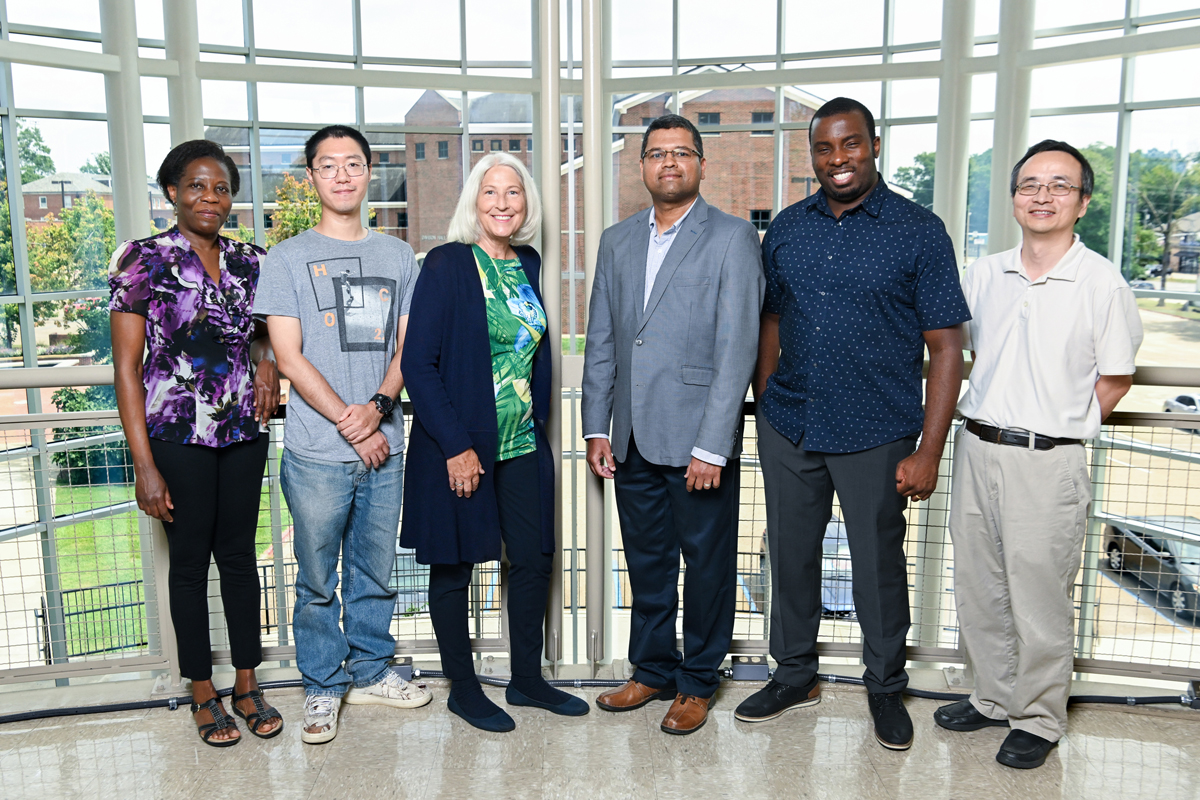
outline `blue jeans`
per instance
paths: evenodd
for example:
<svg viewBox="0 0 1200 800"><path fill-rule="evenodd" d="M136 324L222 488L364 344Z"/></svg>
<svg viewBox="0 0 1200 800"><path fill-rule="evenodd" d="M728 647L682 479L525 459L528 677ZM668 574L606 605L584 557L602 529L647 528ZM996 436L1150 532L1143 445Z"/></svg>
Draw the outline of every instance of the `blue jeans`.
<svg viewBox="0 0 1200 800"><path fill-rule="evenodd" d="M298 565L293 623L298 665L307 695L343 696L351 686L362 687L378 682L394 655L395 641L389 631L397 593L387 585L395 562L402 492L403 454L390 455L382 467L373 470L363 463L322 461L299 456L285 449L281 469L281 485L293 518L293 546ZM341 603L337 594L339 553L344 580Z"/></svg>

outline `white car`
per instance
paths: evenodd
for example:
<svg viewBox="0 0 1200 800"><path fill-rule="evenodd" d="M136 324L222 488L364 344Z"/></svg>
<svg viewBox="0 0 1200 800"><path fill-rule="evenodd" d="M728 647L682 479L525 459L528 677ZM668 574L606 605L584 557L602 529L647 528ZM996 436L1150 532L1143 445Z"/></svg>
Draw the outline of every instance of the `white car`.
<svg viewBox="0 0 1200 800"><path fill-rule="evenodd" d="M1165 412L1181 413L1200 414L1200 394L1194 393L1185 393L1165 400L1163 410ZM1200 435L1200 429L1190 429L1191 433ZM1189 430L1185 428L1181 430Z"/></svg>

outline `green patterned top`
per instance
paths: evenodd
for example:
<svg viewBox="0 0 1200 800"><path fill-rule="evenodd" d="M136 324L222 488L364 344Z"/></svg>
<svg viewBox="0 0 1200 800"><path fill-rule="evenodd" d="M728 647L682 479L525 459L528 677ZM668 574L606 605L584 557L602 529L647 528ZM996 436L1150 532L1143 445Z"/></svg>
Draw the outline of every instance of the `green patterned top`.
<svg viewBox="0 0 1200 800"><path fill-rule="evenodd" d="M531 388L532 360L538 344L545 333L547 323L545 313L528 281L519 259L503 260L493 259L476 244L473 249L483 287L491 346L493 381L497 411L498 433L497 462L536 451Z"/></svg>

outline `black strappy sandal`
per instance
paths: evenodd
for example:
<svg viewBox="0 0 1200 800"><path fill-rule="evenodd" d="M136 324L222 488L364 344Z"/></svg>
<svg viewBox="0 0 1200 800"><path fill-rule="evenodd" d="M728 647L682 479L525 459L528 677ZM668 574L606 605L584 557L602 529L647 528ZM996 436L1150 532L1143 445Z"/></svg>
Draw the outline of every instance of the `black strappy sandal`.
<svg viewBox="0 0 1200 800"><path fill-rule="evenodd" d="M255 689L240 695L234 695L232 708L234 714L244 719L251 733L260 739L269 739L281 733L284 727L283 719L280 713L272 706L266 705L260 690ZM237 704L248 698L252 699L256 710L248 715L240 710ZM268 733L260 734L257 729L271 719L278 719L280 724Z"/></svg>
<svg viewBox="0 0 1200 800"><path fill-rule="evenodd" d="M209 746L222 748L235 745L241 740L240 736L232 739L212 740L212 736L215 732L229 728L238 729L235 720L223 712L219 704L219 699L214 697L201 704L192 703L190 709L193 716L200 710L206 710L210 712L215 722L198 725L198 733L203 742Z"/></svg>

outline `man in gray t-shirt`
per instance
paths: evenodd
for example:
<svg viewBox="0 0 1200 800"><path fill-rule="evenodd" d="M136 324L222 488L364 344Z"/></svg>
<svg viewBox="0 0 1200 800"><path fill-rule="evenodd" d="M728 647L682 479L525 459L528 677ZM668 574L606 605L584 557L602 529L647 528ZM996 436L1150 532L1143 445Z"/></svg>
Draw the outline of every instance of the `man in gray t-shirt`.
<svg viewBox="0 0 1200 800"><path fill-rule="evenodd" d="M317 744L336 737L340 702L410 708L425 705L433 698L426 688L409 683L389 666L396 647L389 630L397 593L388 585L395 560L402 492L404 434L402 413L393 409L404 385L399 365L417 268L412 249L403 241L363 229L360 213L370 179L370 148L364 137L351 127L331 126L316 132L305 145L308 174L322 203L319 225L273 247L264 260L254 307L255 314L266 319L279 369L291 382L280 482L293 519L293 546L297 563L293 623L299 667L306 693L302 742ZM339 598L338 556L348 577Z"/></svg>
<svg viewBox="0 0 1200 800"><path fill-rule="evenodd" d="M418 270L412 248L401 240L374 232L359 241L336 240L311 229L273 247L264 261L254 309L257 315L294 317L299 320L303 335L301 353L337 395L348 403L364 403L380 389L396 351L398 318L407 317ZM336 424L308 403L302 392L292 392L288 402L284 444L287 450L314 459L349 462L361 460L352 445L340 433ZM402 415L393 413L379 423L392 455L402 453L405 445Z"/></svg>

